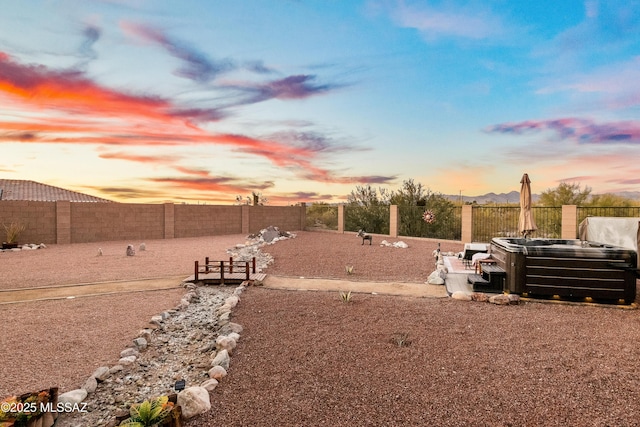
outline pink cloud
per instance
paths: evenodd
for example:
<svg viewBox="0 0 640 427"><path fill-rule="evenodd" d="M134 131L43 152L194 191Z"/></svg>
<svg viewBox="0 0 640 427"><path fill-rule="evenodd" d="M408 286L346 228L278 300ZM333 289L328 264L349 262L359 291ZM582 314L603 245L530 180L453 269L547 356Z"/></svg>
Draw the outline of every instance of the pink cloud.
<svg viewBox="0 0 640 427"><path fill-rule="evenodd" d="M640 143L640 121L626 121L597 123L590 119L566 118L548 120L533 120L514 123L505 123L489 127L486 131L490 133L500 133L520 135L527 133L547 131L551 131L561 140L568 140L584 144L636 144Z"/></svg>

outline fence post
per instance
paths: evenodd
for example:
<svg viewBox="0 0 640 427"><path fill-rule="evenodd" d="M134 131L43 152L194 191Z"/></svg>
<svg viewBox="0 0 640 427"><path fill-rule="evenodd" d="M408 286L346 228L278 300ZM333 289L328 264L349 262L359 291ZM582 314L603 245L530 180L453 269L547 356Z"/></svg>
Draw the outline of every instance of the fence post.
<svg viewBox="0 0 640 427"><path fill-rule="evenodd" d="M163 239L173 239L175 236L175 211L173 203L164 203L164 232Z"/></svg>
<svg viewBox="0 0 640 427"><path fill-rule="evenodd" d="M224 284L224 261L220 261L220 283L223 284Z"/></svg>
<svg viewBox="0 0 640 427"><path fill-rule="evenodd" d="M199 267L199 263L196 259L195 263L194 276L194 281L198 282Z"/></svg>
<svg viewBox="0 0 640 427"><path fill-rule="evenodd" d="M462 205L461 220L461 241L467 243L472 242L473 234L473 205Z"/></svg>
<svg viewBox="0 0 640 427"><path fill-rule="evenodd" d="M306 203L301 201L300 206L300 230L305 230L306 228Z"/></svg>
<svg viewBox="0 0 640 427"><path fill-rule="evenodd" d="M577 236L577 205L563 205L562 208L561 233L561 239L575 239Z"/></svg>
<svg viewBox="0 0 640 427"><path fill-rule="evenodd" d="M71 202L67 200L56 201L56 244L71 244Z"/></svg>
<svg viewBox="0 0 640 427"><path fill-rule="evenodd" d="M248 234L250 233L249 229L250 217L250 206L246 205L242 205L241 208L241 226L242 234Z"/></svg>
<svg viewBox="0 0 640 427"><path fill-rule="evenodd" d="M340 233L344 233L344 206L345 205L342 204L338 205L338 230L336 230Z"/></svg>
<svg viewBox="0 0 640 427"><path fill-rule="evenodd" d="M398 237L399 218L398 211L398 205L390 205L390 225L389 236L392 237Z"/></svg>

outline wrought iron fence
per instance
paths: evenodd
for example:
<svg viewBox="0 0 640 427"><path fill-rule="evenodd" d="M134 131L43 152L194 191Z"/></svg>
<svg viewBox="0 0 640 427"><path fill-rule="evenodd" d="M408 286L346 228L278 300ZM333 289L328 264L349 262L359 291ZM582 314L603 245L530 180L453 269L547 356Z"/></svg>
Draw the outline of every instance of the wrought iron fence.
<svg viewBox="0 0 640 427"><path fill-rule="evenodd" d="M353 205L345 205L344 210L344 227L345 231L358 231L362 229L369 233L384 234L389 234L390 230L390 205L384 205L363 206Z"/></svg>
<svg viewBox="0 0 640 427"><path fill-rule="evenodd" d="M398 233L401 236L434 238L446 240L461 240L462 218L460 206L443 206L438 209L431 209L434 214L435 220L431 223L424 222L423 215L430 207L426 206L401 206L398 206L398 214L399 218Z"/></svg>
<svg viewBox="0 0 640 427"><path fill-rule="evenodd" d="M306 207L306 227L317 229L338 230L338 206L333 206L325 204L313 204Z"/></svg>
<svg viewBox="0 0 640 427"><path fill-rule="evenodd" d="M519 206L474 206L472 216L472 240L475 242L490 242L493 237L517 237L521 236L518 227L520 208ZM538 228L536 232L532 233L532 236L546 238L560 238L561 234L562 207L533 207L532 210L534 219Z"/></svg>

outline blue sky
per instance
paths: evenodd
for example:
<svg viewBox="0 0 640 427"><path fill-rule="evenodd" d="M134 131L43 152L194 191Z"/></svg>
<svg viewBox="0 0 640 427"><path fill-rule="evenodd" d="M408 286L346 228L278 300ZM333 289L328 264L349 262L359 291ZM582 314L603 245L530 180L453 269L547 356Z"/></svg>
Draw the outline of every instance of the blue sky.
<svg viewBox="0 0 640 427"><path fill-rule="evenodd" d="M234 203L235 196L261 192L273 205L315 201L340 202L357 184L394 189L411 177L437 193L471 195L518 190L522 173L528 173L537 194L564 181L591 187L594 193L640 190L640 147L640 1L410 1L386 0L150 1L0 1L0 178L34 180L124 202Z"/></svg>

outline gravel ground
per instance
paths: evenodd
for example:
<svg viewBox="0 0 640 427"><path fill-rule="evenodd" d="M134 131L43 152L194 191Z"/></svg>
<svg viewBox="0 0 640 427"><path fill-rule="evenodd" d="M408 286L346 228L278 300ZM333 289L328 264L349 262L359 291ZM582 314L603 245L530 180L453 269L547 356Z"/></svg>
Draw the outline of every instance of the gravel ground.
<svg viewBox="0 0 640 427"><path fill-rule="evenodd" d="M359 425L510 426L631 426L640 425L640 379L637 352L640 335L639 311L599 307L530 303L507 307L451 300L356 294L350 304L342 303L336 292L281 291L254 287L244 293L232 319L245 327L232 359L229 374L211 394L213 410L208 414L188 422L187 426ZM176 305L182 290L125 294L69 300L2 305L3 335L0 344L0 396L59 385L63 391L80 386L97 366L115 363L119 353L155 313ZM290 276L347 278L344 265L354 265L353 280L424 281L433 266L431 253L438 243L406 239L410 249L382 248L377 245L382 238L374 238L374 246L364 248L354 235L302 232L295 238L265 248L276 260L266 273ZM245 240L243 236L177 240L147 243L148 255L95 265L95 275L75 271L79 247L94 256L98 244L57 247L31 253L0 254L0 268L13 274L13 285L3 281L3 287L15 287L15 280L30 286L48 284L110 280L190 273L193 261ZM47 273L31 268L16 276L12 270L16 265L48 265ZM130 277L141 269L131 269L130 260L158 274ZM459 251L462 245L442 242L442 251ZM406 334L411 343L403 348L397 345L398 334ZM180 269L166 272L164 261ZM64 262L58 250L67 253L71 260ZM115 257L126 249L120 242Z"/></svg>
<svg viewBox="0 0 640 427"><path fill-rule="evenodd" d="M168 276L189 275L193 273L195 259L202 261L207 255L212 259L229 259L225 249L245 241L246 235L227 235L210 237L155 240L142 242L120 241L73 244L69 245L50 245L45 249L15 252L0 252L0 289L12 289L69 284L88 283L105 281L128 280ZM136 250L136 255L132 257L126 256L126 246L131 243ZM144 242L147 250L139 251L139 245ZM103 256L97 255L101 248Z"/></svg>

